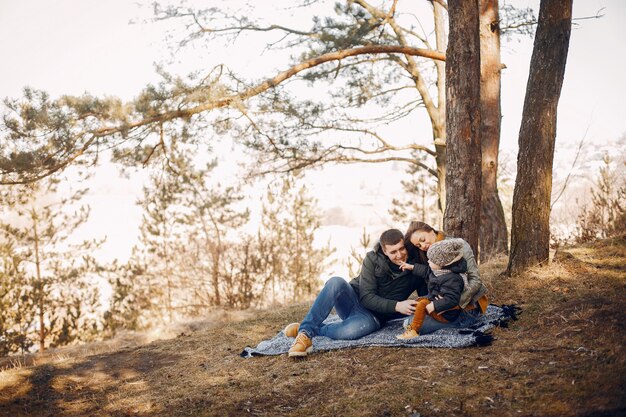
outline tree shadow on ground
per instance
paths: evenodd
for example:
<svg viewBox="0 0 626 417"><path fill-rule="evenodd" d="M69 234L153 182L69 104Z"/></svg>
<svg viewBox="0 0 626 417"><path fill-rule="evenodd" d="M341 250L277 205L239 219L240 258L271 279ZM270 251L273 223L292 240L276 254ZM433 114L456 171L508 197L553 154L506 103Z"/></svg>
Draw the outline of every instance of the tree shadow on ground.
<svg viewBox="0 0 626 417"><path fill-rule="evenodd" d="M152 345L113 353L82 358L72 361L41 365L33 368L25 368L20 371L17 383L5 387L0 397L0 416L87 416L106 415L119 416L151 414L154 410L150 404L133 402L133 398L150 396L151 387L148 376L180 361L180 355L160 352Z"/></svg>

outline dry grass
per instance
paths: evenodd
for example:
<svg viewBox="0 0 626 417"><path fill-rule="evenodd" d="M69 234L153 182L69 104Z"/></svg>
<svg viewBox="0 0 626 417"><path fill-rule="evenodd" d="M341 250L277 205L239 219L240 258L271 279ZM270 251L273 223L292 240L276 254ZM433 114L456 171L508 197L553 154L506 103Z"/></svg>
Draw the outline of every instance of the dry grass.
<svg viewBox="0 0 626 417"><path fill-rule="evenodd" d="M557 253L551 266L511 278L499 275L505 266L503 259L481 267L495 303L516 303L525 308L521 318L507 329L496 329L494 345L481 348L439 349L365 348L316 354L295 362L284 357L239 358L238 354L244 345L253 345L275 334L285 323L301 318L307 308L305 304L261 313L244 321L234 319L217 321L223 325L186 330L174 338L89 356L56 351L56 360L38 360L36 366L23 366L0 373L0 416L147 416L283 416L407 416L418 413L424 416L626 416L625 333L626 240L622 238L574 248Z"/></svg>
<svg viewBox="0 0 626 417"><path fill-rule="evenodd" d="M241 311L217 310L202 319L198 319L177 322L166 326L157 326L147 331L124 331L117 334L115 338L103 341L68 346L58 349L48 349L42 354L36 354L18 355L0 358L0 371L21 368L27 366L35 366L43 364L60 363L77 360L84 357L112 352L124 349L128 349L150 343L154 341L170 339L174 338L181 334L194 332L201 329L207 329L249 319L255 315L255 311Z"/></svg>

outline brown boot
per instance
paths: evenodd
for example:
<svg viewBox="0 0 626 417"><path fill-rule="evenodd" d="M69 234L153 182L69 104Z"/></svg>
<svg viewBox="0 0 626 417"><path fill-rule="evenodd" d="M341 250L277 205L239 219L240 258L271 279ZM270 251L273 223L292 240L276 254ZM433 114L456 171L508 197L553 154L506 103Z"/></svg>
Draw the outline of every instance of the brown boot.
<svg viewBox="0 0 626 417"><path fill-rule="evenodd" d="M410 339L418 336L420 334L418 332L422 325L426 315L426 306L431 302L426 298L419 298L415 306L415 311L412 323L408 327L403 334L396 336L396 338L402 340L406 339Z"/></svg>
<svg viewBox="0 0 626 417"><path fill-rule="evenodd" d="M307 356L308 352L312 349L312 340L304 333L299 333L296 338L294 342L288 352L288 357L302 357Z"/></svg>
<svg viewBox="0 0 626 417"><path fill-rule="evenodd" d="M295 337L298 335L299 327L299 323L295 322L297 323L292 323L286 326L284 330L283 331L286 337Z"/></svg>
<svg viewBox="0 0 626 417"><path fill-rule="evenodd" d="M395 338L402 340L415 338L415 337L419 336L417 332L415 330L408 328L403 334L395 336L397 337Z"/></svg>

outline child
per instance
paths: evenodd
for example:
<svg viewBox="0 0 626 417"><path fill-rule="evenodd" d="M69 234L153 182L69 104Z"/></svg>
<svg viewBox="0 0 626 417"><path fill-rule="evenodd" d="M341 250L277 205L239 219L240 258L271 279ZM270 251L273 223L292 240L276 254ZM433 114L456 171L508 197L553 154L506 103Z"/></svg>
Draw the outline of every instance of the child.
<svg viewBox="0 0 626 417"><path fill-rule="evenodd" d="M427 254L430 271L428 278L428 296L417 299L414 316L412 322L403 334L396 337L400 339L410 339L418 336L426 314L430 315L435 320L446 323L453 322L457 320L462 310L458 305L464 288L464 279L460 274L449 270L461 271L465 270L462 252L462 239L447 239L432 244L428 249Z"/></svg>

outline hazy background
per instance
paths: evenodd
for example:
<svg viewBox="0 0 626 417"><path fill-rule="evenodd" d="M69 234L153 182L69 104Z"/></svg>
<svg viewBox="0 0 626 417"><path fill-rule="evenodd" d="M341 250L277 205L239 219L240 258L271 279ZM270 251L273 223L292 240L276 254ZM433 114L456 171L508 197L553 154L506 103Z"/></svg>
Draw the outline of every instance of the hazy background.
<svg viewBox="0 0 626 417"><path fill-rule="evenodd" d="M18 97L24 85L46 90L54 97L64 94L112 95L131 100L147 83L160 80L153 63L161 62L168 71L183 75L200 68L207 69L223 62L241 74L256 80L272 76L279 70L286 69L288 60L277 61L275 54L262 53L266 38L259 36L246 38L245 49L211 45L210 50L191 47L184 50L173 49L166 36L177 31L172 22L151 22L150 6L126 0L26 0L16 1L0 0L0 36L3 40L4 59L0 69L0 97ZM554 222L567 221L576 199L595 173L587 162L606 148L617 155L624 152L626 74L626 3L621 0L589 0L575 2L573 28L564 83L559 107L555 162L555 190L571 170L575 151L582 139L586 143L567 191L553 211ZM338 249L334 259L341 260L347 256L350 246L357 246L364 225L374 237L390 226L404 229L406 225L392 223L387 212L392 197L401 192L400 181L405 175L405 165L395 164L332 166L306 173L305 180L325 216L325 222L317 237L321 243L329 242ZM84 202L92 206L91 218L75 238L107 236L107 241L97 254L102 260L127 259L137 237L142 212L135 204L147 175L139 169L127 177L120 176L117 168L104 160L89 183L90 191ZM519 36L502 43L502 61L506 66L502 78L502 115L501 158L502 168L511 178L500 185L511 190L502 192L505 208L511 196L519 128L532 46L532 38ZM432 141L429 124L422 112L388 134L415 139L429 146ZM217 172L225 180L238 176L227 140L214 150L224 163ZM294 8L279 15L265 6L258 6L258 12L296 25L297 21L307 22L311 17ZM261 181L257 188L248 191L254 220L256 195L264 191ZM346 267L338 260L327 274L347 275ZM538 1L511 1L516 6L538 8ZM604 18L577 20L600 12ZM277 8L289 2L278 2Z"/></svg>

